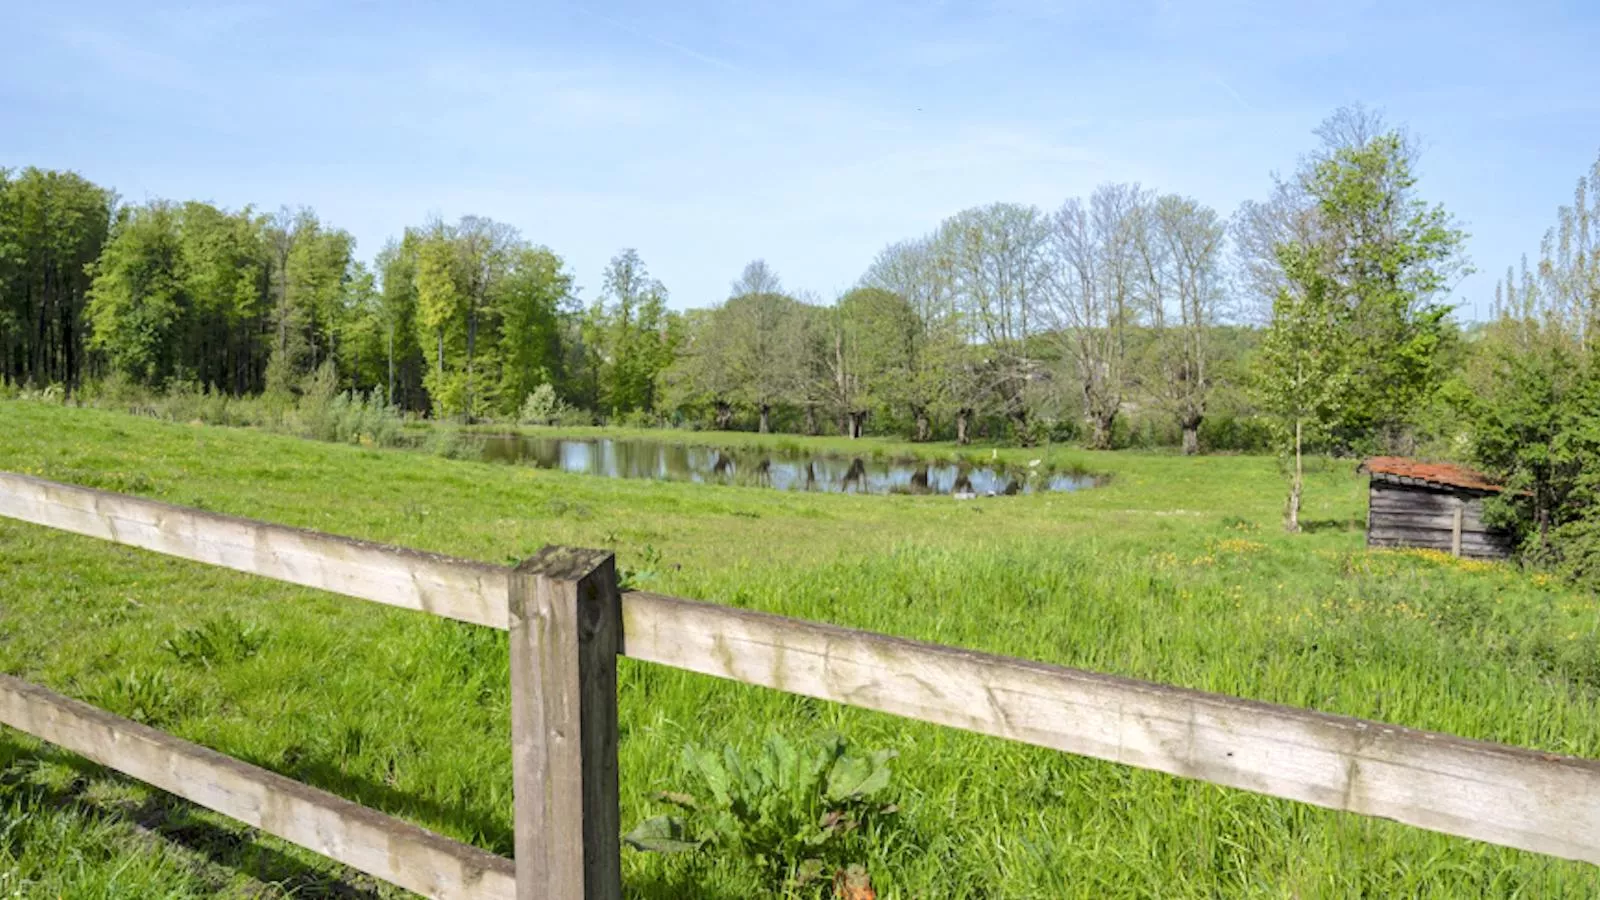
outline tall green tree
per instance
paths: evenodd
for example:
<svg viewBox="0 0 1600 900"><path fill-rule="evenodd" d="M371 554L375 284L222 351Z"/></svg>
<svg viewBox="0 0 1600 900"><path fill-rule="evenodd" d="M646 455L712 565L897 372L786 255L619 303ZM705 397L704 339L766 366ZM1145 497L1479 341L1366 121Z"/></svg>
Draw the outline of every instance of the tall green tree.
<svg viewBox="0 0 1600 900"><path fill-rule="evenodd" d="M0 169L0 377L22 382L66 384L69 389L81 381L86 369L84 315L92 282L87 268L97 259L109 235L114 195L76 174L29 168L16 172Z"/></svg>
<svg viewBox="0 0 1600 900"><path fill-rule="evenodd" d="M178 212L171 204L157 202L124 210L111 237L92 269L93 277L86 314L92 329L91 348L105 353L114 369L146 384L160 386L173 377L184 375L181 339L193 304L184 278L183 243Z"/></svg>
<svg viewBox="0 0 1600 900"><path fill-rule="evenodd" d="M1306 237L1281 241L1277 248L1279 292L1261 359L1261 394L1280 421L1280 430L1296 461L1286 523L1297 531L1301 488L1300 463L1308 432L1346 447L1376 446L1397 449L1408 427L1444 381L1443 352L1453 334L1444 297L1465 266L1460 250L1465 237L1441 206L1428 204L1417 195L1411 147L1402 134L1393 130L1370 134L1363 125L1360 142L1346 141L1312 162L1298 175L1311 218ZM1322 130L1333 134L1348 117L1335 116ZM1325 397L1329 384L1339 388L1338 402Z"/></svg>
<svg viewBox="0 0 1600 900"><path fill-rule="evenodd" d="M660 281L652 277L636 250L628 248L612 258L602 278L602 295L591 312L591 339L598 357L601 401L612 415L655 408L658 377L671 361L673 351L666 307L667 291Z"/></svg>
<svg viewBox="0 0 1600 900"><path fill-rule="evenodd" d="M1321 265L1315 250L1299 244L1287 244L1279 248L1286 279L1273 308L1272 319L1255 361L1255 386L1260 408L1273 419L1281 445L1291 460L1290 490L1285 509L1285 530L1299 532L1304 480L1303 458L1307 445L1320 446L1340 421L1346 404L1353 399L1347 310L1339 301L1337 286Z"/></svg>
<svg viewBox="0 0 1600 900"><path fill-rule="evenodd" d="M1600 352L1595 337L1600 317L1600 164L1578 181L1573 204L1561 207L1532 267L1524 257L1520 272L1510 269L1495 291L1494 318L1481 329L1453 402L1465 422L1472 460L1507 488L1494 505L1501 522L1521 536L1523 552L1531 559L1555 565L1577 581L1600 586Z"/></svg>
<svg viewBox="0 0 1600 900"><path fill-rule="evenodd" d="M426 365L417 329L418 301L416 274L419 248L424 236L409 227L399 241L390 241L377 256L376 267L380 286L377 302L377 332L383 346L384 364L384 394L388 403L403 409L425 409L422 380Z"/></svg>
<svg viewBox="0 0 1600 900"><path fill-rule="evenodd" d="M466 336L466 300L459 257L449 235L440 228L419 243L415 268L416 310L415 321L418 339L428 363L428 370L423 381L436 416L467 415L464 367Z"/></svg>
<svg viewBox="0 0 1600 900"><path fill-rule="evenodd" d="M565 271L563 261L546 247L516 247L508 254L508 271L500 280L494 298L499 324L499 357L502 365L499 393L502 413L512 413L542 384L559 384L564 376L561 320L563 304L573 295L573 277Z"/></svg>
<svg viewBox="0 0 1600 900"><path fill-rule="evenodd" d="M798 402L804 395L811 367L807 361L808 327L811 321L802 302L784 293L776 275L762 259L751 262L733 284L730 299L711 317L712 327L723 332L720 338L726 351L726 360L738 385L737 398L757 414L759 433L770 432L772 413L778 406Z"/></svg>
<svg viewBox="0 0 1600 900"><path fill-rule="evenodd" d="M266 326L271 312L267 297L270 261L252 210L230 213L205 203L189 202L176 210L181 262L179 275L190 303L179 350L182 368L200 383L216 390L242 393L259 389L267 360Z"/></svg>

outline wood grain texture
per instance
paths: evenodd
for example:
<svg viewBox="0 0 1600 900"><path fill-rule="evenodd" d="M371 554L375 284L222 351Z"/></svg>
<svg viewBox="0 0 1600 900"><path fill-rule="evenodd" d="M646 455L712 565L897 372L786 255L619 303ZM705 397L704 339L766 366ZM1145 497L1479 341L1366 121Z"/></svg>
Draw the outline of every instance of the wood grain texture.
<svg viewBox="0 0 1600 900"><path fill-rule="evenodd" d="M0 675L0 722L154 786L388 882L437 900L512 900L514 895L513 862L291 780L9 676Z"/></svg>
<svg viewBox="0 0 1600 900"><path fill-rule="evenodd" d="M628 656L743 682L1153 770L1561 857L1600 863L1600 763L1349 718L928 644L634 591L623 596L624 651Z"/></svg>
<svg viewBox="0 0 1600 900"><path fill-rule="evenodd" d="M514 785L515 857L519 900L560 897L587 900L621 900L620 833L616 659L621 645L621 613L614 558L609 552L548 546L513 570L509 587Z"/></svg>
<svg viewBox="0 0 1600 900"><path fill-rule="evenodd" d="M11 518L336 593L505 630L508 568L170 505L156 501L0 472L0 515Z"/></svg>
<svg viewBox="0 0 1600 900"><path fill-rule="evenodd" d="M1455 523L1455 513L1445 513L1393 512L1379 509L1373 511L1372 520L1375 524L1380 523L1402 527L1453 530ZM1462 509L1462 529L1464 533L1491 533L1493 531Z"/></svg>

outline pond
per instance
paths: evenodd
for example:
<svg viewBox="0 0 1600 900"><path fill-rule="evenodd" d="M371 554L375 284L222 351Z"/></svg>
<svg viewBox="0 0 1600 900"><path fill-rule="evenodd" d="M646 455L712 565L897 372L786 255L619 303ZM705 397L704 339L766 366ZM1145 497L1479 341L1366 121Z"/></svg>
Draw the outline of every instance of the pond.
<svg viewBox="0 0 1600 900"><path fill-rule="evenodd" d="M584 439L508 434L483 437L481 459L609 477L766 486L778 489L861 494L941 494L961 497L1010 495L1079 490L1099 483L1094 475L965 463L847 456L791 450L714 448L647 439Z"/></svg>

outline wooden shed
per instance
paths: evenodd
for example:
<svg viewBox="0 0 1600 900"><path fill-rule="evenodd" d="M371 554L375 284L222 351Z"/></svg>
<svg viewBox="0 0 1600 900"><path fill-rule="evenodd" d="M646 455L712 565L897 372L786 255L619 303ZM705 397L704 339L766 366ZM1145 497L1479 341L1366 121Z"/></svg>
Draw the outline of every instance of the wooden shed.
<svg viewBox="0 0 1600 900"><path fill-rule="evenodd" d="M1504 490L1480 473L1452 464L1426 462L1398 457L1377 457L1366 460L1361 469L1370 475L1367 539L1368 547L1414 547L1440 550L1458 556L1485 559L1509 558L1515 547L1513 535L1486 525L1483 520L1483 500Z"/></svg>

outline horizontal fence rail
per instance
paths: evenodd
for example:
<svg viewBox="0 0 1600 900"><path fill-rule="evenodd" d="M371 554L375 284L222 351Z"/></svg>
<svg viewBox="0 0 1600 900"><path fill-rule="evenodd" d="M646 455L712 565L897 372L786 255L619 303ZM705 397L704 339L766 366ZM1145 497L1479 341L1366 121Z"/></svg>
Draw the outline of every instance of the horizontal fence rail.
<svg viewBox="0 0 1600 900"><path fill-rule="evenodd" d="M323 855L365 873L429 897L447 900L474 898L515 899L512 861L369 809L323 791L8 676L0 675L0 721L100 764Z"/></svg>
<svg viewBox="0 0 1600 900"><path fill-rule="evenodd" d="M1064 751L1546 854L1600 863L1600 763L1347 717L919 642L744 610L648 594L624 594L624 651L628 656L711 675Z"/></svg>
<svg viewBox="0 0 1600 900"><path fill-rule="evenodd" d="M1541 853L1600 864L1600 762L948 647L644 592L622 593L620 653L636 659L1050 748ZM513 570L176 507L152 501L0 472L0 514L321 589L506 629Z"/></svg>
<svg viewBox="0 0 1600 900"><path fill-rule="evenodd" d="M505 630L509 570L503 567L219 514L0 471L0 515L11 518L295 584Z"/></svg>

